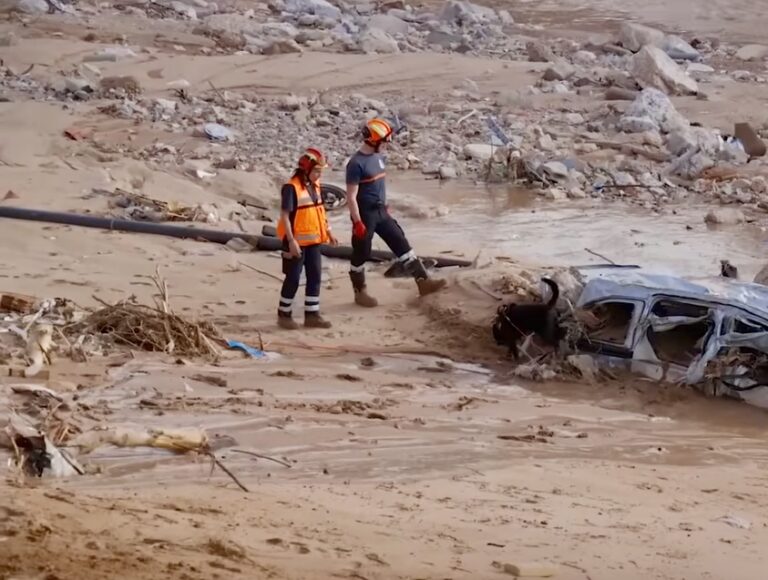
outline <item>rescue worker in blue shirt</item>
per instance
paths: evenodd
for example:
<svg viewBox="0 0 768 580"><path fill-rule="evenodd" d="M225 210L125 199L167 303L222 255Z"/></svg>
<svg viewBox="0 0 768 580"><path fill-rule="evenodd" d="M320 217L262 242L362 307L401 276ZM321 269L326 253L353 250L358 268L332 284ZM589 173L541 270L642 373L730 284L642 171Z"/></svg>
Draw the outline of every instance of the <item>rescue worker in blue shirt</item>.
<svg viewBox="0 0 768 580"><path fill-rule="evenodd" d="M395 134L390 123L380 118L368 120L363 130L363 144L347 163L346 170L347 202L353 224L352 253L350 275L356 304L370 308L378 306L378 301L368 293L365 276L365 263L371 256L373 234L377 234L387 245L407 272L415 278L420 295L424 296L440 290L446 285L446 280L430 278L422 261L417 257L398 222L390 215L387 207L385 179L386 175L385 159L382 153Z"/></svg>

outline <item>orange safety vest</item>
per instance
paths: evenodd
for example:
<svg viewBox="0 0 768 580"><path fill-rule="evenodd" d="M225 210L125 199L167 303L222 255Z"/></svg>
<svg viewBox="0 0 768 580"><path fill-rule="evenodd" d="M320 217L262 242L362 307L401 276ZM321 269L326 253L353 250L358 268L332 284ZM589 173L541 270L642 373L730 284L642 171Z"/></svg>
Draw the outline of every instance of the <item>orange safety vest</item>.
<svg viewBox="0 0 768 580"><path fill-rule="evenodd" d="M317 203L314 202L311 195L303 181L299 176L294 176L287 182L295 187L297 204L292 225L293 236L301 247L329 242L327 231L327 221L326 214L322 199L320 183L314 181L314 186L317 193ZM278 239L285 239L286 233L282 219L278 221L277 233Z"/></svg>

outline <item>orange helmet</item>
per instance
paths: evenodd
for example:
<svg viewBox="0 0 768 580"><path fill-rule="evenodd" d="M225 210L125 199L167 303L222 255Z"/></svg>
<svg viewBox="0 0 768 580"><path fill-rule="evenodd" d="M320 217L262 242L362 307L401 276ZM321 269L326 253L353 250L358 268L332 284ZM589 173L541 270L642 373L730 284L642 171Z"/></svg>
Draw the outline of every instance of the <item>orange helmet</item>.
<svg viewBox="0 0 768 580"><path fill-rule="evenodd" d="M315 168L326 168L328 164L324 155L319 149L311 147L305 150L305 151L298 161L298 168L308 174Z"/></svg>
<svg viewBox="0 0 768 580"><path fill-rule="evenodd" d="M392 126L386 121L380 118L373 118L367 122L363 130L363 137L366 143L372 147L376 147L383 143L386 143L392 141L393 131Z"/></svg>

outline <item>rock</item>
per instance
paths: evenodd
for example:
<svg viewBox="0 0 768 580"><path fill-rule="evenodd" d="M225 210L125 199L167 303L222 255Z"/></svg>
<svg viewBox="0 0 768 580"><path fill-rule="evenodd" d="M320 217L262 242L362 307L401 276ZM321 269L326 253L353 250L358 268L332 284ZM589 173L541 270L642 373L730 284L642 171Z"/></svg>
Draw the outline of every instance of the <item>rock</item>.
<svg viewBox="0 0 768 580"><path fill-rule="evenodd" d="M285 0L285 11L296 14L310 14L336 21L340 20L342 15L341 10L332 4L325 0Z"/></svg>
<svg viewBox="0 0 768 580"><path fill-rule="evenodd" d="M557 58L552 50L541 41L535 40L537 41L531 41L526 44L526 51L530 62L555 62Z"/></svg>
<svg viewBox="0 0 768 580"><path fill-rule="evenodd" d="M665 34L659 30L640 24L629 22L623 22L620 28L619 35L619 41L623 47L633 52L638 52L645 46L653 46L658 47L662 46L665 40Z"/></svg>
<svg viewBox="0 0 768 580"><path fill-rule="evenodd" d="M550 135L546 134L541 134L537 140L537 148L542 151L552 151L556 148L556 144Z"/></svg>
<svg viewBox="0 0 768 580"><path fill-rule="evenodd" d="M295 40L288 38L284 39L278 39L268 43L262 50L262 54L269 55L275 55L297 53L303 52L302 48Z"/></svg>
<svg viewBox="0 0 768 580"><path fill-rule="evenodd" d="M487 161L493 157L494 153L497 148L489 144L468 144L463 147L463 153L466 158L483 161Z"/></svg>
<svg viewBox="0 0 768 580"><path fill-rule="evenodd" d="M768 264L766 264L756 275L754 279L754 283L768 286Z"/></svg>
<svg viewBox="0 0 768 580"><path fill-rule="evenodd" d="M41 14L48 13L50 8L46 0L20 0L13 2L3 2L0 12L10 12L15 11L27 14Z"/></svg>
<svg viewBox="0 0 768 580"><path fill-rule="evenodd" d="M381 54L390 54L399 53L400 49L397 41L384 31L379 29L374 28L366 30L360 37L359 42L360 49L364 52L368 54L376 53Z"/></svg>
<svg viewBox="0 0 768 580"><path fill-rule="evenodd" d="M741 47L736 53L736 57L744 61L750 61L761 60L768 56L768 46L755 44L751 44Z"/></svg>
<svg viewBox="0 0 768 580"><path fill-rule="evenodd" d="M575 74L575 70L573 66L564 61L560 61L546 69L543 76L543 80L548 81L563 81L568 79Z"/></svg>
<svg viewBox="0 0 768 580"><path fill-rule="evenodd" d="M572 61L577 65L587 67L595 64L597 60L597 56L592 52L584 50L580 50L572 55Z"/></svg>
<svg viewBox="0 0 768 580"><path fill-rule="evenodd" d="M583 189L576 187L571 187L567 192L568 198L573 199L587 199L587 194Z"/></svg>
<svg viewBox="0 0 768 580"><path fill-rule="evenodd" d="M715 69L711 66L700 63L692 63L687 64L686 71L690 74L705 75L714 73Z"/></svg>
<svg viewBox="0 0 768 580"><path fill-rule="evenodd" d="M746 222L746 216L740 209L732 208L717 208L709 211L705 216L704 221L709 224L724 225L737 225Z"/></svg>
<svg viewBox="0 0 768 580"><path fill-rule="evenodd" d="M65 90L74 93L81 91L88 92L92 92L94 88L92 84L88 79L73 77L69 77L65 79Z"/></svg>
<svg viewBox="0 0 768 580"><path fill-rule="evenodd" d="M556 161L551 161L542 164L540 168L543 173L554 180L560 180L568 177L569 171L564 163Z"/></svg>
<svg viewBox="0 0 768 580"><path fill-rule="evenodd" d="M665 38L661 47L668 56L675 60L686 60L690 61L699 59L702 55L686 41L680 37L675 35L670 35Z"/></svg>
<svg viewBox="0 0 768 580"><path fill-rule="evenodd" d="M550 201L564 201L568 199L568 195L564 190L557 188L553 187L548 189L545 194L546 199Z"/></svg>
<svg viewBox="0 0 768 580"><path fill-rule="evenodd" d="M632 59L632 71L635 78L641 87L658 89L669 94L678 95L695 94L698 90L697 82L685 73L667 54L657 47L645 46Z"/></svg>
<svg viewBox="0 0 768 580"><path fill-rule="evenodd" d="M453 45L457 45L463 42L463 37L457 35L435 30L430 32L426 37L424 41L427 45L436 45L445 49L449 49Z"/></svg>
<svg viewBox="0 0 768 580"><path fill-rule="evenodd" d="M383 31L390 35L407 35L410 30L410 26L407 22L389 14L376 14L368 19L367 24L369 28L375 28Z"/></svg>
<svg viewBox="0 0 768 580"><path fill-rule="evenodd" d="M640 92L636 90L626 89L618 87L609 87L606 91L604 96L605 100L613 101L620 100L632 101L636 99Z"/></svg>
<svg viewBox="0 0 768 580"><path fill-rule="evenodd" d="M169 99L157 98L154 101L155 107L162 111L166 113L172 113L176 111L177 106L177 102Z"/></svg>
<svg viewBox="0 0 768 580"><path fill-rule="evenodd" d="M298 125L306 125L311 117L311 113L309 109L305 108L301 108L294 112L293 115L294 122Z"/></svg>
<svg viewBox="0 0 768 580"><path fill-rule="evenodd" d="M689 127L678 129L670 133L667 139L667 148L673 155L678 156L690 149L695 149L711 157L715 157L720 149L720 137L712 131L701 127Z"/></svg>
<svg viewBox="0 0 768 580"><path fill-rule="evenodd" d="M174 11L183 16L191 20L197 20L198 16L197 12L195 8L184 3L179 1L173 1L170 5Z"/></svg>
<svg viewBox="0 0 768 580"><path fill-rule="evenodd" d="M106 48L94 54L85 56L83 60L85 62L116 62L118 61L136 57L136 53L131 48L120 46Z"/></svg>
<svg viewBox="0 0 768 580"><path fill-rule="evenodd" d="M278 104L279 108L283 110L295 111L300 109L305 106L307 102L306 98L291 94L285 96L281 98Z"/></svg>
<svg viewBox="0 0 768 580"><path fill-rule="evenodd" d="M440 178L445 180L458 178L459 175L456 167L451 165L440 165L438 172L439 172Z"/></svg>
<svg viewBox="0 0 768 580"><path fill-rule="evenodd" d="M511 25L515 23L514 19L510 13L506 10L499 10L498 15L500 20L503 25Z"/></svg>
<svg viewBox="0 0 768 580"><path fill-rule="evenodd" d="M670 168L670 172L681 177L692 180L698 178L705 170L713 167L716 164L712 158L701 152L693 152L696 150L689 150L673 162Z"/></svg>
<svg viewBox="0 0 768 580"><path fill-rule="evenodd" d="M649 88L642 91L628 108L619 122L620 129L629 132L641 132L652 130L668 132L682 127L686 127L690 124L683 116L679 114L670 100L665 94L656 89ZM638 131L637 129L639 125L647 127ZM645 119L640 122L636 119Z"/></svg>
<svg viewBox="0 0 768 580"><path fill-rule="evenodd" d="M493 9L476 5L466 1L448 0L439 14L438 17L441 21L460 26L490 22L497 20L497 14Z"/></svg>
<svg viewBox="0 0 768 580"><path fill-rule="evenodd" d="M572 125L579 125L585 122L583 115L576 113L567 113L564 117L565 122Z"/></svg>

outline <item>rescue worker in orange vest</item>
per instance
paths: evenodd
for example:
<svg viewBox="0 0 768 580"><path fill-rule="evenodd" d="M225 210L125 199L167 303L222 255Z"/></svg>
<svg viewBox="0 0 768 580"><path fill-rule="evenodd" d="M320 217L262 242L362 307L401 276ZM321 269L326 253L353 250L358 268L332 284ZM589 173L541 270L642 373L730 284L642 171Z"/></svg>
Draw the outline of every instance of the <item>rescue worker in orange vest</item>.
<svg viewBox="0 0 768 580"><path fill-rule="evenodd" d="M323 153L315 148L308 148L301 157L291 178L281 189L281 212L276 235L283 241L282 266L285 277L281 291L278 312L278 327L294 331L299 326L292 316L294 299L298 291L302 269L306 271L305 311L304 326L311 328L330 328L332 324L320 315L320 296L322 269L321 244L339 245L328 223L322 199L319 179L327 164Z"/></svg>
<svg viewBox="0 0 768 580"><path fill-rule="evenodd" d="M352 246L353 250L351 261L350 274L356 304L368 308L378 306L378 301L368 293L365 277L365 263L371 256L373 234L377 234L387 245L405 269L415 280L421 296L436 292L446 286L446 280L430 279L424 265L416 255L399 224L390 214L386 202L385 173L385 159L382 154L394 136L393 128L386 120L375 118L368 121L363 129L363 143L358 151L349 160L346 167L346 179L347 201L353 226Z"/></svg>

